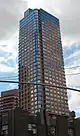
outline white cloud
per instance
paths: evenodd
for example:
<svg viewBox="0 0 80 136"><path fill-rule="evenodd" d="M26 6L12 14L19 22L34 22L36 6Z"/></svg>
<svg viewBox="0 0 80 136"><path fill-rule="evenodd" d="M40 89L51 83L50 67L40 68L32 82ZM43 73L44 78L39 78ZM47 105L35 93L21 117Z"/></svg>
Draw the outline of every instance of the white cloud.
<svg viewBox="0 0 80 136"><path fill-rule="evenodd" d="M39 8L43 7L43 2L45 1L41 0L37 0L31 1L33 0L28 0L28 8L34 8L32 9L37 8Z"/></svg>
<svg viewBox="0 0 80 136"><path fill-rule="evenodd" d="M80 73L80 67L75 67L74 68L75 65L80 66L80 51L75 51L74 53L70 53L72 54L65 59L72 62L72 64L65 68L69 68L67 69L65 69L66 77L67 86L78 89L80 90L80 74L78 74L76 73ZM70 110L75 110L76 112L80 112L80 92L77 92L71 91L69 89L68 94L69 98L68 96L69 100L69 106ZM70 69L69 67L74 67ZM71 74L73 75L68 75Z"/></svg>
<svg viewBox="0 0 80 136"><path fill-rule="evenodd" d="M17 61L18 47L18 34L17 33L18 31L14 34L13 35L9 40L7 40L0 42L0 46L1 44L0 48L0 52L4 52L6 54L7 52L7 55L8 53L7 58L3 56L4 57L0 57L0 72L10 72L17 73L18 71ZM9 64L12 63L8 61L11 61L11 59L13 64Z"/></svg>
<svg viewBox="0 0 80 136"><path fill-rule="evenodd" d="M80 85L80 74L76 74L79 73L80 73L80 67L76 67L74 68L68 69L68 67L74 67L75 65L79 66L80 62L80 51L75 51L77 52L71 53L72 54L65 59L66 60L73 62L72 63L72 65L69 65L69 66L65 68L66 77L67 85L78 86ZM70 74L72 75L69 75ZM75 81L75 79L76 79L76 80Z"/></svg>
<svg viewBox="0 0 80 136"><path fill-rule="evenodd" d="M12 37L10 37L10 39L3 41L0 42L0 51L2 51L13 54L14 57L18 56L17 55L18 41L18 31L16 31L15 34L12 35ZM5 46L4 47L4 45L5 45Z"/></svg>
<svg viewBox="0 0 80 136"><path fill-rule="evenodd" d="M1 64L0 62L0 72L10 72L17 73L18 71L17 65L15 65L15 67L8 66L4 64Z"/></svg>
<svg viewBox="0 0 80 136"><path fill-rule="evenodd" d="M7 61L4 57L0 57L0 63L4 61L4 62L8 62Z"/></svg>
<svg viewBox="0 0 80 136"><path fill-rule="evenodd" d="M69 105L71 110L75 110L76 112L80 112L80 92L69 92L71 95L71 97L69 101Z"/></svg>
<svg viewBox="0 0 80 136"><path fill-rule="evenodd" d="M22 16L23 12L27 7L27 2L22 0L6 0L8 1L4 0L0 0L0 40L4 40L9 38L13 33L15 33L16 30L18 26L18 23L20 19Z"/></svg>
<svg viewBox="0 0 80 136"><path fill-rule="evenodd" d="M18 70L17 66L17 62L18 46L18 35L19 31L18 29L19 25L18 23L20 19L21 18L24 11L25 7L27 8L27 3L26 1L18 0L14 1L16 0L8 0L6 3L6 0L1 0L0 3L0 14L2 13L3 15L1 16L0 29L0 52L4 52L6 55L6 53L8 54L6 59L3 55L3 57L0 57L0 72L14 72L14 73L18 71L17 68ZM14 66L9 66L7 65L10 60L13 60L14 62ZM3 16L7 16L5 17L3 19Z"/></svg>
<svg viewBox="0 0 80 136"><path fill-rule="evenodd" d="M80 57L80 50L77 51L73 52L72 51L71 55L70 55L66 58L64 59L67 60L73 59L80 60L79 55Z"/></svg>

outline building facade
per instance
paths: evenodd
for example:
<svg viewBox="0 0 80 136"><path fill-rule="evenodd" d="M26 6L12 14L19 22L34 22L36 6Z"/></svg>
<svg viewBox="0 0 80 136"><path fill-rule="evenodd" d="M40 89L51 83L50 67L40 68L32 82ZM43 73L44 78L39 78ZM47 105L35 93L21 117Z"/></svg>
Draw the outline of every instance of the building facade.
<svg viewBox="0 0 80 136"><path fill-rule="evenodd" d="M18 105L18 89L12 89L14 90L10 90L2 92L1 91L0 105L0 111L1 113L5 113L9 111L10 110L15 109Z"/></svg>
<svg viewBox="0 0 80 136"><path fill-rule="evenodd" d="M46 120L47 124L43 123L45 122L45 119L42 114L45 114L43 113L38 113L37 116L34 116L34 114L30 114L28 111L24 110L23 109L18 107L19 108L16 108L10 111L8 111L8 115L7 113L4 119L0 113L0 136L80 136L80 118L73 118L71 122L69 122L66 116L61 116L57 115L56 118L53 118L52 115L48 114L48 117L47 115Z"/></svg>
<svg viewBox="0 0 80 136"><path fill-rule="evenodd" d="M19 88L19 99L20 107L34 113L38 112L42 109L40 108L45 109L50 112L57 115L63 115L63 114L67 116L69 115L68 103L67 90L65 89L58 88L57 86L62 86L66 87L65 75L64 68L63 54L62 50L61 37L60 30L59 21L60 20L55 17L47 12L41 9L37 9L31 10L33 9L28 9L28 10L24 12L24 18L20 21L19 32L19 83L20 81ZM27 82L32 82L36 84L34 85L30 84L26 84ZM40 85L42 84L46 84L46 86ZM26 82L23 85L22 82ZM47 86L48 83L50 86ZM52 86L54 86L56 87L52 87Z"/></svg>

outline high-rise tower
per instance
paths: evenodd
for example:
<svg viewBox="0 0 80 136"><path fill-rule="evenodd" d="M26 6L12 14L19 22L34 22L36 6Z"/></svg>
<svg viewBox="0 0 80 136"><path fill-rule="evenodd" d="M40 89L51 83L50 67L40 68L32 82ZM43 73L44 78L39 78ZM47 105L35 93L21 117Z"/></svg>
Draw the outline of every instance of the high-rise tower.
<svg viewBox="0 0 80 136"><path fill-rule="evenodd" d="M58 19L47 12L41 9L37 9L31 10L33 9L28 9L28 10L24 12L24 18L20 21L19 36L19 82L29 82L39 83L52 85L57 86L62 86L66 87L65 75L64 68L63 56L60 31L59 21ZM31 112L34 113L40 111L42 105L43 110L44 108L48 111L52 112L53 114L57 114L62 115L60 114L68 115L69 112L68 107L68 102L67 91L66 89L62 89L55 87L50 86L32 85L23 84L19 83L19 92L20 106L25 109L27 109Z"/></svg>

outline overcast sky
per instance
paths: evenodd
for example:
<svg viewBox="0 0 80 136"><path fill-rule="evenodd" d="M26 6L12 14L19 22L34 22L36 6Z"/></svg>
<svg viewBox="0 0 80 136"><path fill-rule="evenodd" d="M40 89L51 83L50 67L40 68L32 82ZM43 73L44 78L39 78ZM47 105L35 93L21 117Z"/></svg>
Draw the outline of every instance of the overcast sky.
<svg viewBox="0 0 80 136"><path fill-rule="evenodd" d="M18 76L17 69L17 58L18 50L17 52L18 44L18 33L19 21L23 16L24 11L28 8L42 8L59 18L60 22L61 34L62 38L62 42L64 54L64 58L65 66L66 68L71 67L78 65L80 65L80 14L80 1L78 0L66 0L68 1L62 0L27 0L29 1L23 0L0 0L0 78L3 79L5 78L3 77L11 77L12 75L12 79L17 80L17 74ZM80 73L80 67L77 67L73 69L66 69L66 72L67 86L75 87L76 88L80 88L80 76L79 74L75 75L67 75L70 73ZM77 114L79 114L80 110L80 94L78 93L73 92L73 93L69 91L68 95L69 97L69 106L71 110L76 110ZM12 84L8 84L2 85L4 84L0 83L0 91L1 91L12 88L17 87L17 84L16 86Z"/></svg>

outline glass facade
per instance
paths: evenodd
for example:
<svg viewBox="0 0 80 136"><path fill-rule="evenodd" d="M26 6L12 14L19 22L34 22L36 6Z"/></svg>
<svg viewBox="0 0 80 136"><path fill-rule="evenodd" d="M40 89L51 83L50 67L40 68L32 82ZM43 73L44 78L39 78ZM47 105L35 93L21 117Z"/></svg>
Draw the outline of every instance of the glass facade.
<svg viewBox="0 0 80 136"><path fill-rule="evenodd" d="M64 86L66 87L65 75L64 68L63 55L62 50L61 37L60 33L59 20L45 11L41 9L40 10L36 9L32 10L31 8L24 13L24 18L20 21L19 38L19 81L22 82L30 82L48 84L58 86ZM19 88L20 106L23 108L28 110L33 113L35 113L41 110L41 106L44 110L44 108L52 113L61 115L62 114L67 115L69 114L68 105L67 90L54 87L45 86L37 85L31 85L23 84L19 83Z"/></svg>

